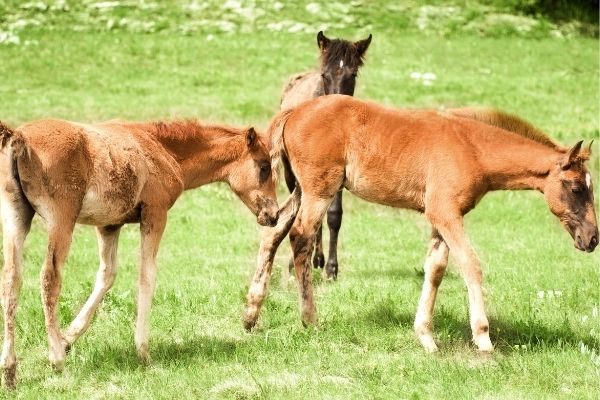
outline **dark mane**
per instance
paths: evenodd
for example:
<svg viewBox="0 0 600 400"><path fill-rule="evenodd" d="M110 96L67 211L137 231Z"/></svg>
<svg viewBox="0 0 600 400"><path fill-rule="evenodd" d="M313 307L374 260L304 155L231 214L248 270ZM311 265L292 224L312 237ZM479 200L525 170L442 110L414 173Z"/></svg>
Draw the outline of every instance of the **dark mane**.
<svg viewBox="0 0 600 400"><path fill-rule="evenodd" d="M321 53L321 61L322 67L336 68L340 60L344 60L346 64L357 68L363 65L365 53L360 54L355 44L349 41L341 39L332 39L329 43L326 50Z"/></svg>
<svg viewBox="0 0 600 400"><path fill-rule="evenodd" d="M481 108L465 108L461 109L453 109L449 111L456 116L473 119L491 125L498 127L556 150L564 150L562 146L553 141L550 137L530 123L514 115L493 109Z"/></svg>

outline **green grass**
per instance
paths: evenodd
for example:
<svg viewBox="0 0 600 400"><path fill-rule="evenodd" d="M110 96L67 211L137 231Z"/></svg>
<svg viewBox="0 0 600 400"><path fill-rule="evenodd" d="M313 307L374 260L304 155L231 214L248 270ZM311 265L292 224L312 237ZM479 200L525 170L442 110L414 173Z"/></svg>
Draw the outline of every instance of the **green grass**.
<svg viewBox="0 0 600 400"><path fill-rule="evenodd" d="M467 218L467 228L484 265L486 300L496 352L491 356L478 355L470 343L465 285L452 264L442 285L434 319L441 353L425 355L411 330L422 279L422 267L429 230L422 216L366 203L346 194L340 249L341 274L336 284L315 279L321 329L304 329L299 322L296 289L282 273L290 252L286 243L279 253L269 296L257 330L245 334L240 319L246 290L253 272L259 231L253 217L223 185L213 185L185 194L172 210L159 255L159 276L152 317L151 340L152 365L143 368L136 359L133 338L139 234L137 226L127 226L121 235L118 277L87 334L73 347L62 375L49 368L38 281L46 240L42 223L37 218L26 245L24 281L18 317L19 388L13 395L0 390L0 397L44 398L462 398L597 398L600 393L600 256L578 252L538 193L510 192L489 194ZM252 124L264 129L277 108L280 89L287 75L316 65L315 34L257 32L217 34L209 42L205 33L74 32L61 25L52 30L37 28L20 31L21 42L32 41L30 46L0 45L0 118L15 125L33 119L53 116L89 122L113 118L142 119L193 117L239 125ZM373 42L355 94L390 105L420 107L491 105L520 114L565 144L599 137L599 74L597 38L565 39L454 35L444 38L373 23ZM63 327L69 323L92 289L97 263L97 249L92 228L78 226L65 272L60 312ZM434 72L438 79L427 87L409 78L413 72ZM358 38L367 32L348 28L327 33ZM600 187L597 148L591 164L596 186ZM561 290L561 297L547 297L548 290Z"/></svg>

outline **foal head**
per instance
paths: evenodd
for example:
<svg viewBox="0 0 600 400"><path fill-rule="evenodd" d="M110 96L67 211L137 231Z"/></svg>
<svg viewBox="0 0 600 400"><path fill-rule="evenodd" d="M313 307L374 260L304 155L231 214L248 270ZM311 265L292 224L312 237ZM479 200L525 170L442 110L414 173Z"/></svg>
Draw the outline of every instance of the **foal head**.
<svg viewBox="0 0 600 400"><path fill-rule="evenodd" d="M239 159L231 166L229 171L228 182L231 188L247 207L257 216L257 220L260 225L267 226L273 226L276 224L278 215L278 207L276 195L275 182L272 174L270 153L267 147L253 128L249 128L245 137L245 143L246 147Z"/></svg>
<svg viewBox="0 0 600 400"><path fill-rule="evenodd" d="M593 188L591 175L585 164L591 152L591 147L582 150L581 141L559 158L549 173L544 190L545 197L552 213L556 215L572 237L576 248L583 251L592 252L598 244L599 236L594 206Z"/></svg>
<svg viewBox="0 0 600 400"><path fill-rule="evenodd" d="M338 39L330 40L320 31L317 36L317 40L321 53L321 70L324 92L325 95L332 94L343 94L352 96L354 92L358 70L362 66L365 54L372 39L372 34L366 39L354 42Z"/></svg>

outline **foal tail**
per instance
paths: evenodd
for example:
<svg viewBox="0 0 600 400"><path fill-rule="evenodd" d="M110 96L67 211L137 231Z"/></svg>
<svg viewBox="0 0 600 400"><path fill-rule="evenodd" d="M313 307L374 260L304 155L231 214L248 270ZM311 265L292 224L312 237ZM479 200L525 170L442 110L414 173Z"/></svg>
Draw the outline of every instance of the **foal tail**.
<svg viewBox="0 0 600 400"><path fill-rule="evenodd" d="M0 150L4 150L5 148L12 151L12 158L15 159L19 157L25 153L27 149L26 143L24 138L22 134L9 127L0 121Z"/></svg>
<svg viewBox="0 0 600 400"><path fill-rule="evenodd" d="M450 109L449 112L460 117L476 120L520 135L538 142L552 147L559 148L560 146L549 138L547 135L530 123L514 115L502 111L489 108L462 108L458 109Z"/></svg>
<svg viewBox="0 0 600 400"><path fill-rule="evenodd" d="M285 153L284 138L283 136L285 125L294 110L290 109L279 113L273 118L267 131L267 134L270 139L271 147L270 153L272 166L272 172L274 177L278 177L279 175L280 164L282 163L282 158L286 157Z"/></svg>

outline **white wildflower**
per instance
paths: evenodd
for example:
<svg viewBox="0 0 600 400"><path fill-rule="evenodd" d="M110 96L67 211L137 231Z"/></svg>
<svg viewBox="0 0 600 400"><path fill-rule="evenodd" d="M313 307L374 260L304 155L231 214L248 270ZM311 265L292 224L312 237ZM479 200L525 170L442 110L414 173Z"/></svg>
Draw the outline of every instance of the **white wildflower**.
<svg viewBox="0 0 600 400"><path fill-rule="evenodd" d="M280 22L276 22L278 23L271 22L266 25L266 28L271 31L281 31L283 28L283 24Z"/></svg>
<svg viewBox="0 0 600 400"><path fill-rule="evenodd" d="M238 10L242 8L242 5L241 1L233 0L227 0L222 6L223 9Z"/></svg>
<svg viewBox="0 0 600 400"><path fill-rule="evenodd" d="M423 74L423 79L428 80L436 80L437 78L436 74L435 74L431 72L427 72Z"/></svg>
<svg viewBox="0 0 600 400"><path fill-rule="evenodd" d="M216 24L219 29L224 32L232 32L234 31L236 26L233 22L225 20L220 20L222 21L218 21Z"/></svg>
<svg viewBox="0 0 600 400"><path fill-rule="evenodd" d="M308 3L305 8L308 12L312 14L316 14L320 12L321 10L321 6L317 3Z"/></svg>
<svg viewBox="0 0 600 400"><path fill-rule="evenodd" d="M558 290L554 290L554 295L557 297L561 297L562 295L562 291Z"/></svg>
<svg viewBox="0 0 600 400"><path fill-rule="evenodd" d="M88 4L89 9L90 8L103 9L118 7L122 4L118 1L108 1L104 2L101 2Z"/></svg>
<svg viewBox="0 0 600 400"><path fill-rule="evenodd" d="M589 317L586 315L584 315L581 317L581 321L585 323L585 321L586 323Z"/></svg>
<svg viewBox="0 0 600 400"><path fill-rule="evenodd" d="M11 32L1 31L0 32L0 44L10 44L19 45L20 43L20 37Z"/></svg>
<svg viewBox="0 0 600 400"><path fill-rule="evenodd" d="M284 7L284 4L278 1L277 1L272 4L272 8L277 12L281 11Z"/></svg>
<svg viewBox="0 0 600 400"><path fill-rule="evenodd" d="M417 80L421 79L422 75L420 72L413 72L410 74L410 78L416 80Z"/></svg>
<svg viewBox="0 0 600 400"><path fill-rule="evenodd" d="M288 28L288 32L293 33L297 33L302 31L306 28L306 24L299 22L297 22Z"/></svg>
<svg viewBox="0 0 600 400"><path fill-rule="evenodd" d="M207 41L213 41L214 39L215 38L213 34L209 34L206 38Z"/></svg>
<svg viewBox="0 0 600 400"><path fill-rule="evenodd" d="M545 292L543 291L538 291L537 293L537 297L541 299L543 299L545 295Z"/></svg>

